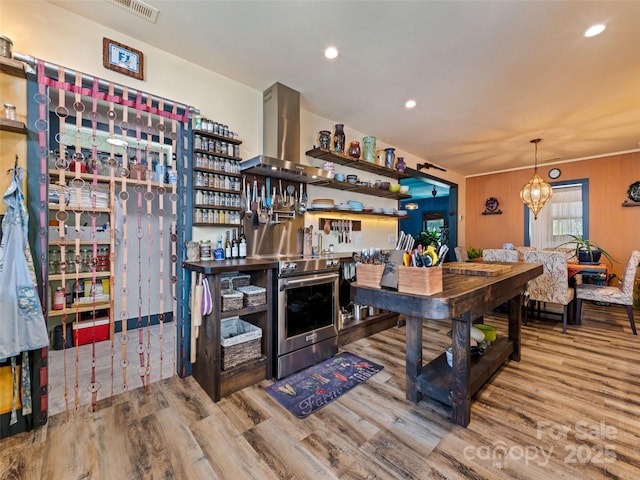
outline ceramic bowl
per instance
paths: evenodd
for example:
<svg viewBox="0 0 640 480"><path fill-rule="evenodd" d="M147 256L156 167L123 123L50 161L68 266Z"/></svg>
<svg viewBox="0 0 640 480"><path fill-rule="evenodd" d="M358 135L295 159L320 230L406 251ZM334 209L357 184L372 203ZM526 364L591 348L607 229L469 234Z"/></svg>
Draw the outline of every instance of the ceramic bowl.
<svg viewBox="0 0 640 480"><path fill-rule="evenodd" d="M409 191L409 186L407 185L404 185L400 186L399 192L402 194L407 194Z"/></svg>
<svg viewBox="0 0 640 480"><path fill-rule="evenodd" d="M390 187L390 182L386 181L383 181L379 183L379 188L384 190L388 190Z"/></svg>
<svg viewBox="0 0 640 480"><path fill-rule="evenodd" d="M393 184L389 186L389 191L393 193L395 193L399 192L400 188L400 185L398 184Z"/></svg>
<svg viewBox="0 0 640 480"><path fill-rule="evenodd" d="M345 178L344 174L340 173L336 173L334 176L334 179L341 182L345 180Z"/></svg>

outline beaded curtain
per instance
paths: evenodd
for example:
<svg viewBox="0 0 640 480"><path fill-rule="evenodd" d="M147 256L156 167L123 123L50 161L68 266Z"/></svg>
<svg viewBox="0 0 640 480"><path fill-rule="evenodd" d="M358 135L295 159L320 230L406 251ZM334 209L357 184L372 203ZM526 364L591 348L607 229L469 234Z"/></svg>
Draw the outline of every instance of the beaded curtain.
<svg viewBox="0 0 640 480"><path fill-rule="evenodd" d="M42 304L47 308L48 323L60 318L64 378L49 378L49 389L64 388L65 412L78 411L88 394L92 409L100 399L140 386L147 390L152 381L176 374L185 375L188 355L184 348L185 326L181 312L182 273L178 261L187 238L184 205L186 195L182 187L188 168L188 111L185 106L65 68L37 61L37 92L34 99L39 109L35 129L38 136L39 176L39 242ZM65 296L64 308L47 301L49 283L62 286ZM79 348L80 337L69 333L81 331L90 339L90 347ZM108 341L98 343L100 327L108 321ZM172 342L172 358L165 357L167 342ZM152 335L151 324L156 324L156 334Z"/></svg>

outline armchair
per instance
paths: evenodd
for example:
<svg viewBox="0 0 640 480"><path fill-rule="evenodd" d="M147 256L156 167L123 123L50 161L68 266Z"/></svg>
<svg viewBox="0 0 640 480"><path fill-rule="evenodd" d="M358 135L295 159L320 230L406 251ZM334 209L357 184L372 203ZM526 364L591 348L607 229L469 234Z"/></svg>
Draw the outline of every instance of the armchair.
<svg viewBox="0 0 640 480"><path fill-rule="evenodd" d="M569 287L566 255L561 252L537 251L535 252L526 252L524 258L526 263L539 263L543 265L543 274L528 283L527 290L528 301L533 301L559 304L563 305L562 321L563 323L563 334L566 334L567 321L570 314L572 316L572 308L574 304L575 294L574 289ZM525 309L525 318L527 314Z"/></svg>
<svg viewBox="0 0 640 480"><path fill-rule="evenodd" d="M621 285L621 287L605 286L601 286L589 284L581 284L576 286L576 295L577 299L576 308L576 321L579 325L581 319L582 300L587 300L622 305L626 307L631 328L634 335L637 335L634 319L633 308L633 288L638 266L640 262L640 250L633 251L627 263Z"/></svg>

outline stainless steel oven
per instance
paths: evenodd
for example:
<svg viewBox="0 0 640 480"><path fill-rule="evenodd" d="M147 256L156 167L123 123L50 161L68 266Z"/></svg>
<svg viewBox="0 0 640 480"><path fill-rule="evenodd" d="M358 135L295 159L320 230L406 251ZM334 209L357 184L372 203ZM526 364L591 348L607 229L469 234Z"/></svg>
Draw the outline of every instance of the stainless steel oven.
<svg viewBox="0 0 640 480"><path fill-rule="evenodd" d="M300 258L280 262L277 286L278 291L277 314L278 325L276 339L277 358L275 368L277 378L281 378L331 357L337 353L337 319L339 308L339 260L330 258Z"/></svg>

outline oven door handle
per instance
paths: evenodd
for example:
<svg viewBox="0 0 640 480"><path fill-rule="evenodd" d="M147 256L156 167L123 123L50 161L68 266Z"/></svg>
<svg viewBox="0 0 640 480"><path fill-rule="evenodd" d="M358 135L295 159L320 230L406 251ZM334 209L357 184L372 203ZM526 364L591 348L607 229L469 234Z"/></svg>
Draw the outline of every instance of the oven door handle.
<svg viewBox="0 0 640 480"><path fill-rule="evenodd" d="M326 280L334 280L340 277L338 273L326 275L316 276L312 278L298 279L284 280L280 289L282 291L289 287L296 286L300 286L311 285L319 283Z"/></svg>

